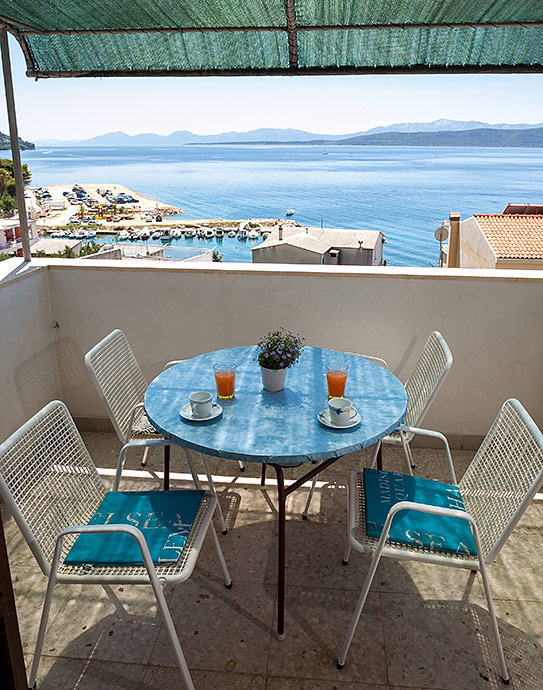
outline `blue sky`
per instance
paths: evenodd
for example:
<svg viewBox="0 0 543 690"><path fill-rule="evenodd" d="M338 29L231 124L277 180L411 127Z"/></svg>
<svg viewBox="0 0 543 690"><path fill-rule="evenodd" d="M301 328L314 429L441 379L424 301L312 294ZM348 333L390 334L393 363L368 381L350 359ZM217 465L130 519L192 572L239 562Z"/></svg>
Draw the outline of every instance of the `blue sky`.
<svg viewBox="0 0 543 690"><path fill-rule="evenodd" d="M317 133L351 133L398 122L426 122L441 118L516 123L520 122L535 123L543 121L543 75L454 75L307 77L46 79L37 81L26 78L24 59L18 44L10 38L13 75L20 137L33 141L46 138L83 139L107 132L120 130L130 134L149 132L164 134L177 130L188 130L200 134L241 131L265 127L302 129ZM0 97L0 131L7 132L5 99Z"/></svg>

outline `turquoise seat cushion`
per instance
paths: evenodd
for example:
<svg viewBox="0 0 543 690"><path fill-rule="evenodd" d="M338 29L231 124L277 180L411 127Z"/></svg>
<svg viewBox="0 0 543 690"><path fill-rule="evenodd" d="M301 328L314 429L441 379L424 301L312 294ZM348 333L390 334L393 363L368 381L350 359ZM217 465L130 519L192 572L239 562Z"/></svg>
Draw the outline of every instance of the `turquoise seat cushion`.
<svg viewBox="0 0 543 690"><path fill-rule="evenodd" d="M200 508L204 494L203 490L179 490L177 491L149 491L109 492L104 499L88 524L92 525L115 524L127 524L138 528L143 534L154 564L165 565L175 563L179 560ZM113 533L80 534L63 563L67 565L139 566L144 564L138 542L132 535L117 532Z"/></svg>
<svg viewBox="0 0 543 690"><path fill-rule="evenodd" d="M366 535L375 538L380 538L390 507L401 501L407 501L464 511L465 507L458 486L398 473L365 468L364 475ZM440 515L436 515L410 510L398 512L393 519L388 539L392 542L427 548L432 551L476 556L476 547L469 521L465 519Z"/></svg>

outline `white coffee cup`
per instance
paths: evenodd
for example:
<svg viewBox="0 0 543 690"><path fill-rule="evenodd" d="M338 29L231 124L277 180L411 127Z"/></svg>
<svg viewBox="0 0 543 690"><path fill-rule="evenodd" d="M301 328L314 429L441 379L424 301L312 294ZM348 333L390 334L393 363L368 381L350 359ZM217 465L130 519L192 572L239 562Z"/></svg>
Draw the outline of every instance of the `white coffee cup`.
<svg viewBox="0 0 543 690"><path fill-rule="evenodd" d="M334 398L329 400L329 407L330 421L337 426L347 426L356 415L356 411L352 406L352 401L345 398Z"/></svg>
<svg viewBox="0 0 543 690"><path fill-rule="evenodd" d="M211 415L212 401L212 395L210 392L202 391L198 391L190 394L189 398L190 402L192 415L195 417L202 418L208 417Z"/></svg>

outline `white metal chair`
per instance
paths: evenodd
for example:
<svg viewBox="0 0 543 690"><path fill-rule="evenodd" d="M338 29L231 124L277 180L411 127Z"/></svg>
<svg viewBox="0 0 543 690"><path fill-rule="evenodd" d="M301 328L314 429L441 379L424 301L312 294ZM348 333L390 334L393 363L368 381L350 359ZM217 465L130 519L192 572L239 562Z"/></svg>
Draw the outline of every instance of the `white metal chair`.
<svg viewBox="0 0 543 690"><path fill-rule="evenodd" d="M355 472L350 475L348 506L348 543L343 563L347 563L352 548L360 552L373 552L373 557L337 663L339 669L344 666L347 654L374 576L382 556L403 560L410 560L480 571L482 578L500 661L502 679L508 684L509 678L487 576L487 567L494 562L502 547L534 497L543 481L543 435L520 403L510 398L503 406L458 486L465 506L465 512L405 501L398 502L390 509L380 538L371 538L366 535L364 480L363 472ZM445 553L389 541L388 535L394 515L404 510L410 510L465 519L470 523L478 556Z"/></svg>
<svg viewBox="0 0 543 690"><path fill-rule="evenodd" d="M448 442L445 436L439 432L420 428L419 425L430 406L452 365L453 358L449 348L444 338L437 330L430 335L416 364L405 384L406 391L408 396L408 403L404 423L399 426L398 430L387 436L379 443L375 445L371 463L372 468L376 463L381 443L402 444L410 474L413 473L414 464L409 443L415 435L423 435L436 438L444 443L453 482L456 483L454 467ZM311 502L318 478L318 474L313 480L305 507L302 513L302 518L307 519ZM359 355L382 366L388 368L386 361L380 358L368 355Z"/></svg>
<svg viewBox="0 0 543 690"><path fill-rule="evenodd" d="M436 438L444 444L453 480L455 482L454 468L447 439L442 433L431 430L423 429L419 426L431 405L450 370L453 362L452 354L443 336L437 331L433 331L430 335L416 364L404 385L408 396L408 403L404 422L396 431L382 439L381 443L402 445L410 474L414 466L410 447L410 443L415 435L423 435ZM376 444L372 458L371 464L372 468L377 460L380 444Z"/></svg>
<svg viewBox="0 0 543 690"><path fill-rule="evenodd" d="M138 440L160 440L164 450L164 488L169 489L170 441L165 439L153 426L144 411L144 397L148 384L138 363L134 353L125 335L120 329L116 329L94 346L85 356L85 362L96 388L106 407L110 419L120 440L124 444ZM213 494L218 497L206 457L201 455L202 462L208 478L209 487ZM222 532L226 534L227 530L220 504L217 504L217 514ZM145 444L142 465L145 465L150 444Z"/></svg>
<svg viewBox="0 0 543 690"><path fill-rule="evenodd" d="M55 583L118 584L122 583L151 585L173 646L184 681L189 690L194 688L162 589L162 585L183 582L191 576L207 530L211 531L227 587L231 587L232 582L212 522L212 516L218 502L214 495L205 494L179 561L169 565L154 565L143 533L131 524L87 525L107 492L66 406L61 401L52 401L0 445L0 493L11 512L48 582L30 678L30 687L35 684ZM79 534L93 532L111 533L116 532L129 534L137 540L144 564L140 566L93 566L89 572L86 567L67 565L63 562ZM184 492L177 491L181 502Z"/></svg>

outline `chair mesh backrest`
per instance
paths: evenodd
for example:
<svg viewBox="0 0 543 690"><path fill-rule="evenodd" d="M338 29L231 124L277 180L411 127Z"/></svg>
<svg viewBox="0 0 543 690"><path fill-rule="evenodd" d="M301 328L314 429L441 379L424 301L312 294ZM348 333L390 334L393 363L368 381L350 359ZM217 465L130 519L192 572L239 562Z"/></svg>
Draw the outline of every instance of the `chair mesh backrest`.
<svg viewBox="0 0 543 690"><path fill-rule="evenodd" d="M484 554L492 561L543 481L543 436L522 405L515 399L506 401L459 484L466 509L476 520L480 534Z"/></svg>
<svg viewBox="0 0 543 690"><path fill-rule="evenodd" d="M411 426L418 426L422 420L432 401L449 371L452 364L452 354L444 338L437 330L430 335L414 368L405 384L405 388L408 396L408 404L404 423Z"/></svg>
<svg viewBox="0 0 543 690"><path fill-rule="evenodd" d="M121 441L125 443L129 431L131 412L134 405L142 402L148 385L125 335L122 331L117 329L107 336L87 353L85 361L100 395L104 399L110 418Z"/></svg>
<svg viewBox="0 0 543 690"><path fill-rule="evenodd" d="M30 544L35 540L47 563L51 562L57 537L60 531L69 526L87 524L106 494L106 490L102 481L66 406L61 401L54 401L45 407L0 445L0 491L4 500L13 512L20 528ZM41 565L40 558L32 548Z"/></svg>

